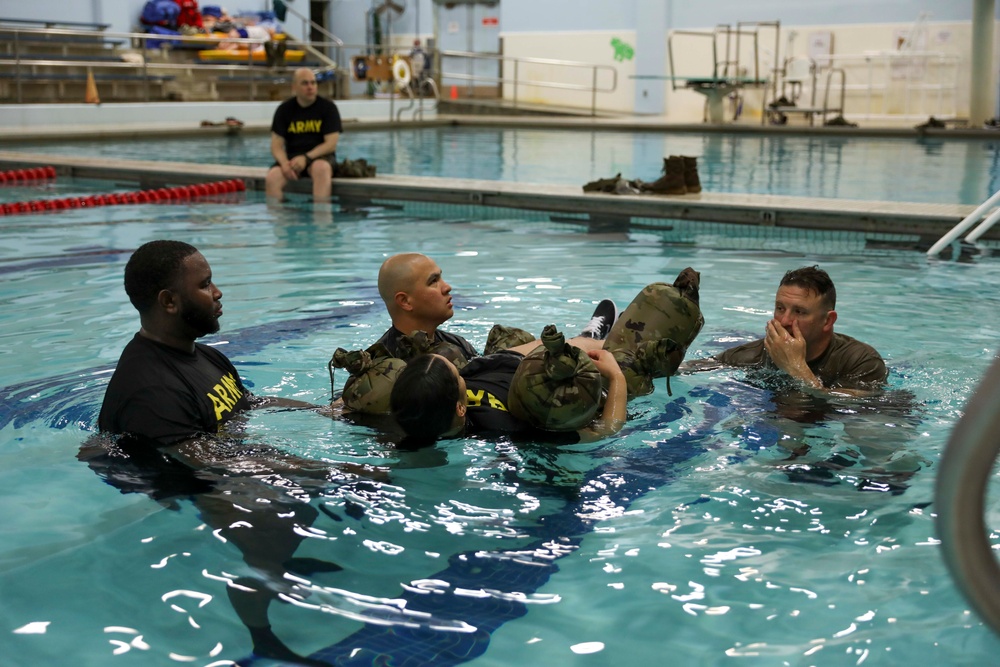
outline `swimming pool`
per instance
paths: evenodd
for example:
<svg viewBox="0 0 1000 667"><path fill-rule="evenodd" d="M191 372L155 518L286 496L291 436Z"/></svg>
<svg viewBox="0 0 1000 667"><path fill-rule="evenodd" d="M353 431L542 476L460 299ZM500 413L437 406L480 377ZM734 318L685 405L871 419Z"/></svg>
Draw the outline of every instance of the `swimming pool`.
<svg viewBox="0 0 1000 667"><path fill-rule="evenodd" d="M688 264L701 271L705 327L688 353L692 359L760 335L778 278L785 269L818 262L832 274L840 291L838 330L871 343L888 359L892 392L882 401L797 402L743 382L739 371L680 376L629 406L630 420L622 436L590 446L551 448L463 438L416 453L399 452L369 427L298 412L256 412L247 423L247 440L330 461L386 465L387 482L340 482L305 490L274 480L246 480L248 497L288 493L330 512L318 514L296 555L336 562L343 570L300 577L297 599L270 608L275 633L291 648L348 664L373 664L376 652L400 664L615 664L621 662L695 664L987 664L1000 644L970 613L940 561L934 532L932 496L936 461L961 408L994 354L1000 327L1000 263L988 256L971 263L929 262L920 254L893 251L867 252L849 240L785 230L750 230L741 238L724 226L696 225L682 241L655 232L601 233L523 213L406 205L325 212L303 205L270 210L252 196L245 204L114 207L4 218L0 248L4 397L0 423L0 482L5 490L0 576L4 593L2 652L9 665L227 665L249 654L249 638L226 597L226 580L248 573L237 548L218 539L191 502L179 499L173 512L141 493L120 493L74 457L94 425L109 372L138 322L120 284L128 252L151 238L185 239L203 251L225 296L222 331L214 338L255 391L323 403L331 396L325 364L335 347L361 348L374 341L387 324L373 281L385 255L412 249L436 258L455 287L456 315L449 327L481 346L493 321L539 330L549 322L574 332L605 295L624 305L648 281L672 278ZM789 461L792 448L809 450Z"/></svg>
<svg viewBox="0 0 1000 667"><path fill-rule="evenodd" d="M664 156L675 154L700 156L699 171L705 191L913 202L979 204L1000 188L1000 139L886 138L812 135L634 132L607 130L454 127L389 130L370 130L348 127L339 144L338 158L364 158L378 167L379 173L575 185L620 173L625 177L653 181L658 177ZM163 141L77 141L53 143L12 144L13 150L135 159L266 166L271 162L268 137L249 135L237 137L204 137Z"/></svg>

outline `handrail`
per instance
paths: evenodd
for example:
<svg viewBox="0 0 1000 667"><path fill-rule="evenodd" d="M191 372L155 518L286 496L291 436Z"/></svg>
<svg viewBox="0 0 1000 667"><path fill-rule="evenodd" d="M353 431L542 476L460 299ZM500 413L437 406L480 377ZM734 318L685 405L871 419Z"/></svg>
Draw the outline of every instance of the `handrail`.
<svg viewBox="0 0 1000 667"><path fill-rule="evenodd" d="M825 124L827 114L836 111L842 116L845 111L846 77L845 71L840 68L830 68L827 73L823 107L823 120ZM830 88L834 74L839 74L841 78L839 106L831 109L829 105Z"/></svg>
<svg viewBox="0 0 1000 667"><path fill-rule="evenodd" d="M833 54L818 56L817 63L822 67L832 67L851 68L852 78L859 81L863 79L865 83L854 83L847 86L851 90L864 91L867 117L872 117L873 98L881 91L883 97L894 84L903 84L905 93L902 112L882 115L899 117L910 113L911 103L911 89L921 90L920 108L924 109L937 103L933 115L939 118L955 115L954 101L958 88L957 68L962 56L936 51L898 50L881 50L855 54ZM936 94L936 101L927 97L925 90ZM946 95L952 100L949 110L945 108ZM926 118L928 113L920 113L921 117ZM937 73L935 77L930 76L931 72ZM918 73L925 68L927 73Z"/></svg>
<svg viewBox="0 0 1000 667"><path fill-rule="evenodd" d="M616 67L556 59L505 56L500 54L494 54L459 51L439 51L440 57L492 60L498 61L505 65L509 63L513 63L513 79L502 75L497 77L447 72L442 71L439 77L442 83L447 79L455 79L465 81L485 81L493 83L512 84L514 88L513 101L515 109L518 103L518 86L525 85L565 90L589 91L591 95L591 115L596 115L596 97L598 92L607 93L616 91L618 72ZM590 69L592 73L590 85L529 80L521 80L519 76L519 67L520 63L551 65L580 69ZM610 87L598 87L598 72L603 70L611 73Z"/></svg>
<svg viewBox="0 0 1000 667"><path fill-rule="evenodd" d="M984 221L965 237L965 240L970 243L974 243L994 225L1000 220L1000 208L999 208L983 220Z"/></svg>
<svg viewBox="0 0 1000 667"><path fill-rule="evenodd" d="M400 108L396 113L395 117L396 121L400 121L405 111L413 110L413 120L422 120L424 112L423 105L423 97L417 97L413 95L413 91L405 88L404 95L409 98L410 102L408 106ZM436 111L440 98L439 91L435 82L432 77L428 77L419 84L430 87L435 105L431 108Z"/></svg>
<svg viewBox="0 0 1000 667"><path fill-rule="evenodd" d="M988 199L937 241L926 253L928 257L935 257L941 253L944 248L948 246L964 232L971 227L988 211L1000 202L1000 191L997 191ZM1000 219L1000 212L996 212L990 216L973 233L976 238L967 238L970 242L976 240Z"/></svg>
<svg viewBox="0 0 1000 667"><path fill-rule="evenodd" d="M24 24L41 25L48 29L58 25L63 26L89 27L98 31L103 31L110 27L110 24L89 22L83 22L40 19L22 19L0 18L0 24L11 24L9 23Z"/></svg>
<svg viewBox="0 0 1000 667"><path fill-rule="evenodd" d="M331 66L342 67L342 50L345 45L342 40L324 27L316 23L309 18L294 9L286 3L285 8L286 13L301 19L303 28L301 43L310 54L325 62L328 66L333 65ZM307 28L317 30L334 45L335 55L334 59L330 60L328 56L312 46L312 42L308 39L312 34L307 32Z"/></svg>
<svg viewBox="0 0 1000 667"><path fill-rule="evenodd" d="M1000 357L990 367L966 406L964 415L955 426L941 459L935 489L936 525L944 559L958 587L981 618L1000 635L1000 568L987 537L988 533L984 519L987 490L1000 448Z"/></svg>

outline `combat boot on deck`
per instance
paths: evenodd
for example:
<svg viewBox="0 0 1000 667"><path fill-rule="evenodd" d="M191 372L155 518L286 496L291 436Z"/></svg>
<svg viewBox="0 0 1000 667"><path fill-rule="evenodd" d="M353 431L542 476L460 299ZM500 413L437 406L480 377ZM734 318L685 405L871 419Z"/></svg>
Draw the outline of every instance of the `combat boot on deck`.
<svg viewBox="0 0 1000 667"><path fill-rule="evenodd" d="M697 169L697 157L681 156L684 166L684 181L686 190L688 194L700 193L702 189Z"/></svg>
<svg viewBox="0 0 1000 667"><path fill-rule="evenodd" d="M671 156L664 159L663 174L659 179L651 183L643 184L643 190L656 194L675 195L682 195L687 193L684 176L684 160L676 156Z"/></svg>

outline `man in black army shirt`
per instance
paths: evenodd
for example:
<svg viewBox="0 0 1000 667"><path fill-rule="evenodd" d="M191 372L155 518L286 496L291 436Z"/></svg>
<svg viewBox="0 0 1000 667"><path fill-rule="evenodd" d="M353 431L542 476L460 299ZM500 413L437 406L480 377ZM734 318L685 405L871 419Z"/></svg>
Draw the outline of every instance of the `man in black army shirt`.
<svg viewBox="0 0 1000 667"><path fill-rule="evenodd" d="M309 68L299 68L293 74L293 96L279 105L273 117L271 131L271 152L275 162L266 175L265 190L267 201L280 202L288 182L307 177L312 179L314 202L329 202L332 190L333 164L336 159L335 151L343 128L339 111L332 100L319 96L315 74Z"/></svg>
<svg viewBox="0 0 1000 667"><path fill-rule="evenodd" d="M244 561L256 574L238 577L226 587L232 606L250 634L256 655L299 665L324 665L294 653L273 633L268 618L268 605L287 587L286 572L303 575L340 570L337 564L293 555L319 512L313 505L287 493L286 488L327 490L333 483L345 483L343 472L324 462L303 459L269 447L244 442L231 424L236 416L252 408L268 406L317 408L297 400L253 396L242 383L234 366L222 352L195 339L219 331L222 292L215 286L208 261L194 246L178 241L160 240L146 243L135 251L125 267L125 290L140 315L141 328L126 346L108 385L98 420L99 430L116 437L106 444L85 443L78 457L122 492L142 491L159 501L190 498L205 523L240 550ZM351 472L371 476L379 471L353 468Z"/></svg>

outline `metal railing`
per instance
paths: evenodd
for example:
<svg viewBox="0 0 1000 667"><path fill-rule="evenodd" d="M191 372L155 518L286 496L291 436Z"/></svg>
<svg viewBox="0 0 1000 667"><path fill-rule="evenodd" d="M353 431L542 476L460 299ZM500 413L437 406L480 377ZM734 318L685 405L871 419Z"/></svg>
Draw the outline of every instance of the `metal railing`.
<svg viewBox="0 0 1000 667"><path fill-rule="evenodd" d="M1000 203L1000 190L994 194L967 216L940 239L927 251L927 256L936 257L968 229L980 221L985 213ZM971 243L976 241L1000 220L1000 207L985 218L978 227L966 236L965 240Z"/></svg>
<svg viewBox="0 0 1000 667"><path fill-rule="evenodd" d="M72 28L82 28L94 31L105 31L111 24L88 22L66 21L42 19L22 19L0 18L0 25L11 24L37 26L44 28L53 28L57 26L62 26Z"/></svg>
<svg viewBox="0 0 1000 667"><path fill-rule="evenodd" d="M345 45L342 40L324 27L316 23L287 4L285 10L287 14L300 19L302 27L301 38L300 42L310 54L329 65L333 65L343 68L342 51ZM322 51L316 48L317 46L332 47L335 55L332 60ZM321 42L314 42L306 38L311 36L313 30L324 36L325 40Z"/></svg>
<svg viewBox="0 0 1000 667"><path fill-rule="evenodd" d="M699 30L674 30L669 33L667 40L668 63L672 88L676 90L686 87L686 81L692 79L710 79L702 74L690 76L680 75L676 71L673 47L674 38L680 36L711 40L712 54L712 70L711 79L734 87L773 85L775 81L760 73L760 29L771 29L775 31L775 54L780 40L780 22L774 20L768 22L738 22L735 28L727 24L720 24L711 31ZM741 61L743 55L741 43L742 37L749 37L752 50L752 61L748 64ZM720 58L720 41L723 52Z"/></svg>
<svg viewBox="0 0 1000 667"><path fill-rule="evenodd" d="M776 79L779 83L781 97L769 103L766 88L762 102L764 110L761 120L762 125L769 121L775 124L781 124L783 115L798 113L808 116L810 125L814 125L816 114L825 123L829 114L843 115L846 97L846 72L840 68L829 68L824 71L825 79L823 102L822 106L817 106L816 100L820 70L815 60L810 57L787 58L785 63L776 73ZM809 106L799 106L796 91L801 95L805 87L804 77L791 71L792 65L796 62L808 62L808 70L810 97ZM840 85L839 102L837 106L830 106L830 92L834 76L839 77ZM782 100L790 104L775 104Z"/></svg>
<svg viewBox="0 0 1000 667"><path fill-rule="evenodd" d="M525 57L514 57L495 54L457 51L440 51L440 63L446 58L466 59L470 64L479 61L495 61L503 69L496 76L448 71L441 70L439 79L444 86L448 80L466 81L474 83L483 83L511 85L513 90L511 98L514 108L518 107L519 87L524 86L586 92L590 94L590 105L591 115L596 115L597 107L597 94L614 92L617 87L617 68L610 66L563 60ZM582 84L521 78L520 67L526 65L541 65L581 70L590 70L590 84ZM599 72L606 72L610 74L610 85L599 85ZM507 76L508 64L512 70L511 76Z"/></svg>
<svg viewBox="0 0 1000 667"><path fill-rule="evenodd" d="M853 83L846 83L846 89L854 96L864 96L865 111L858 110L851 115L867 118L889 117L904 118L926 118L930 113L939 118L954 117L957 112L959 72L961 63L960 56L937 51L900 50L875 52L860 54L835 54L817 59L820 67L837 67L850 72ZM901 96L901 111L890 112L888 99ZM875 113L874 106L877 101L881 103L882 113Z"/></svg>
<svg viewBox="0 0 1000 667"><path fill-rule="evenodd" d="M935 488L936 525L944 559L958 587L981 618L1000 635L1000 567L989 539L985 521L986 497L1000 448L1000 359L996 359L966 406L965 413L954 429L941 459Z"/></svg>

